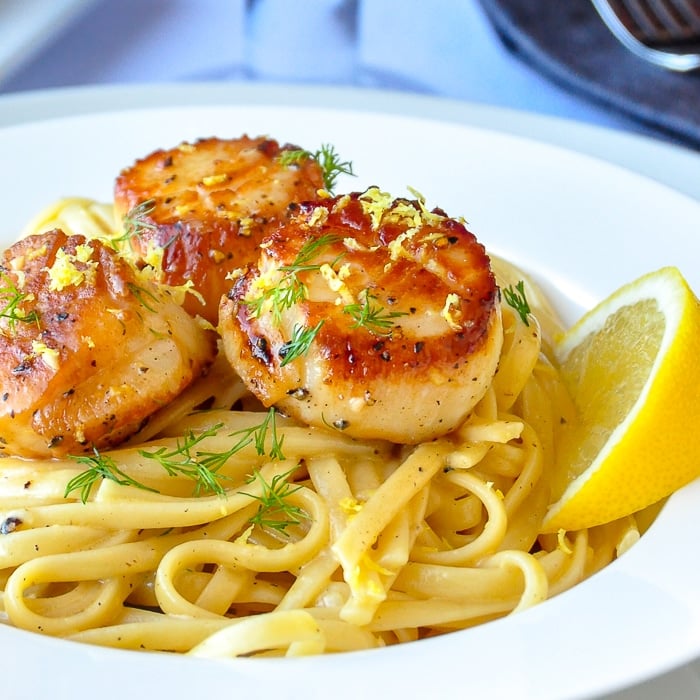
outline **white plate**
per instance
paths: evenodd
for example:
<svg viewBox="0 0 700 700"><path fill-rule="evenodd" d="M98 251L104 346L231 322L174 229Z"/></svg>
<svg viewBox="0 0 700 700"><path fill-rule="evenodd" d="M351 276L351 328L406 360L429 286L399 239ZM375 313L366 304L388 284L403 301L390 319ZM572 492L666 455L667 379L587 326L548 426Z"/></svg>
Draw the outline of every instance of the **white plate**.
<svg viewBox="0 0 700 700"><path fill-rule="evenodd" d="M343 157L352 159L358 177L340 185L355 189L375 183L399 196L411 185L453 215L464 215L483 243L491 250L519 262L553 292L560 310L568 319L627 280L666 264L679 265L695 289L700 290L700 239L697 235L700 203L648 179L595 159L523 138L455 123L361 111L267 104L183 107L105 112L0 128L0 191L4 192L3 232L8 242L38 210L60 196L79 195L108 199L117 171L151 150L202 136L268 135L311 148L332 142ZM651 529L629 553L589 580L541 606L477 628L422 642L376 651L290 660L235 660L223 662L109 650L79 645L0 626L2 682L12 697L124 698L130 696L182 697L195 691L200 698L224 692L241 696L396 697L398 688L409 688L413 697L459 696L558 699L601 695L651 678L700 656L700 559L696 553L700 534L700 485L698 481L674 495Z"/></svg>

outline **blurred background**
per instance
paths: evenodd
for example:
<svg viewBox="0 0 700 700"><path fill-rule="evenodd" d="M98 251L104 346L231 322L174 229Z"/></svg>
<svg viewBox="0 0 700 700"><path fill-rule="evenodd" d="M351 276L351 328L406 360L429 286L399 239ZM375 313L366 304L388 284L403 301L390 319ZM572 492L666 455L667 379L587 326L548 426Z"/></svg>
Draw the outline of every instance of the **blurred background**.
<svg viewBox="0 0 700 700"><path fill-rule="evenodd" d="M682 76L646 65L621 47L605 28L588 0L303 0L0 0L0 94L81 85L177 83L185 81L229 81L347 85L432 95L556 116L634 133L647 134L697 150L700 146L700 78L696 75Z"/></svg>

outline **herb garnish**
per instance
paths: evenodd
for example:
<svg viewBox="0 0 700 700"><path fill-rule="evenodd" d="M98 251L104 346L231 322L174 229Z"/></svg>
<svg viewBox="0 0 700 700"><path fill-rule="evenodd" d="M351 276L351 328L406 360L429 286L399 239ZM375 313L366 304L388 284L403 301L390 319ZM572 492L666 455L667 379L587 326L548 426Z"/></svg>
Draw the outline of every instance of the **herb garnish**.
<svg viewBox="0 0 700 700"><path fill-rule="evenodd" d="M144 457L155 460L161 465L170 476L182 475L191 479L195 482L194 496L198 496L203 491L223 496L225 492L220 480L228 478L217 473L219 468L224 465L225 459L216 468L211 468L198 459L200 453L193 450L203 439L217 435L223 424L218 424L197 434L189 430L182 442L178 439L176 448L170 450L166 447L162 447L152 452L139 449L139 454Z"/></svg>
<svg viewBox="0 0 700 700"><path fill-rule="evenodd" d="M142 202L131 209L123 218L123 224L124 230L122 235L110 239L110 242L115 250L118 248L118 244L129 240L133 237L137 238L143 235L147 232L155 230L157 228L156 224L148 220L149 215L154 211L156 204L155 200L151 198Z"/></svg>
<svg viewBox="0 0 700 700"><path fill-rule="evenodd" d="M87 465L88 469L82 472L68 482L64 492L65 499L74 491L79 490L82 503L86 503L90 495L93 485L98 481L105 479L110 479L118 484L132 486L153 492L157 491L132 478L118 467L112 458L107 455L100 454L97 448L93 448L93 455L70 456L79 464Z"/></svg>
<svg viewBox="0 0 700 700"><path fill-rule="evenodd" d="M31 323L39 323L39 313L35 310L26 313L19 307L23 302L28 299L29 295L21 292L6 273L0 271L0 278L6 285L0 288L0 303L5 302L4 306L0 312L0 318L4 318L8 319L8 328L13 335L16 331L16 322Z"/></svg>
<svg viewBox="0 0 700 700"><path fill-rule="evenodd" d="M272 314L274 323L279 326L281 322L281 316L283 311L291 308L297 303L306 298L306 286L297 278L296 273L284 276L276 286L266 290L259 296L250 300L242 301L251 311L251 315L256 318L260 317L268 304Z"/></svg>
<svg viewBox="0 0 700 700"><path fill-rule="evenodd" d="M317 325L312 328L307 328L302 325L296 324L293 329L292 338L281 346L278 353L281 360L280 366L283 367L290 362L306 354L311 344L320 330L324 323L323 318Z"/></svg>
<svg viewBox="0 0 700 700"><path fill-rule="evenodd" d="M276 426L277 410L272 406L268 411L264 420L258 425L231 433L229 437L240 437L239 441L234 444L230 449L220 453L202 452L197 453L203 463L211 472L217 472L229 458L250 444L254 443L257 454L263 457L266 453L266 444L268 432L270 432L271 444L268 455L271 459L282 461L286 459L282 451L284 436L278 437ZM215 428L221 427L220 423Z"/></svg>
<svg viewBox="0 0 700 700"><path fill-rule="evenodd" d="M313 153L303 149L287 150L282 152L279 156L279 162L283 165L288 166L297 164L306 159L312 159L318 162L322 170L324 185L327 191L332 193L339 175L343 174L354 176L354 174L351 161L341 161L338 154L333 146L329 144L323 144L321 148Z"/></svg>
<svg viewBox="0 0 700 700"><path fill-rule="evenodd" d="M310 263L318 253L320 249L337 241L340 237L330 234L325 234L320 237L308 240L301 248L291 264L282 266L278 269L284 274L281 280L274 286L264 291L260 296L243 302L251 309L251 315L256 318L260 317L267 306L269 306L275 324L280 325L282 312L293 307L297 303L306 299L307 289L298 276L300 272L320 270L321 265ZM330 264L335 265L339 257Z"/></svg>
<svg viewBox="0 0 700 700"><path fill-rule="evenodd" d="M529 320L528 316L531 312L531 310L525 294L524 281L521 280L515 286L515 290L512 285L503 289L503 294L507 302L518 314L525 325L529 327Z"/></svg>
<svg viewBox="0 0 700 700"><path fill-rule="evenodd" d="M313 238L306 241L300 249L291 265L280 266L280 270L291 273L295 273L303 271L316 271L320 269L320 265L316 264L310 264L311 260L316 256L321 248L328 246L340 240L340 236L333 234L325 234L317 238ZM331 263L331 266L335 265L342 256L342 254Z"/></svg>
<svg viewBox="0 0 700 700"><path fill-rule="evenodd" d="M153 313L157 313L156 310L146 301L149 299L154 302L158 303L159 301L158 297L151 291L133 283L127 283L127 287L140 304L149 311Z"/></svg>
<svg viewBox="0 0 700 700"><path fill-rule="evenodd" d="M365 289L363 294L364 298L362 302L345 306L343 312L350 315L355 321L351 328L357 328L364 327L375 335L382 336L386 336L390 335L394 324L394 319L403 316L407 315L407 312L395 311L385 311L384 307L373 303L378 298L370 293L369 289Z"/></svg>
<svg viewBox="0 0 700 700"><path fill-rule="evenodd" d="M275 286L265 290L259 297L242 302L250 308L252 317L259 318L265 310L269 308L274 325L281 325L283 312L307 298L307 287L299 278L299 273L320 271L323 265L312 262L321 249L340 240L339 236L332 234L325 234L317 238L312 238L304 243L291 264L283 265L278 268L284 275ZM310 346L324 323L322 319L315 327L309 328L302 325L294 325L291 339L283 344L279 350L282 367L308 352ZM332 269L345 254L341 253L329 265Z"/></svg>
<svg viewBox="0 0 700 700"><path fill-rule="evenodd" d="M268 484L259 470L255 469L252 476L248 479L247 483L252 483L257 480L261 484L263 492L260 496L244 492L240 492L260 502L258 510L249 520L251 524L274 529L284 533L287 527L300 524L302 519L310 518L300 507L290 504L286 499L292 494L301 489L301 485L291 485L288 480L292 473L298 468L296 464L292 469L282 474L275 475Z"/></svg>
<svg viewBox="0 0 700 700"><path fill-rule="evenodd" d="M265 455L267 437L270 433L271 445L267 453L271 459L284 461L285 457L282 451L284 436L278 437L276 426L276 409L272 407L260 424L230 433L229 438L240 438L228 449L222 452L206 452L195 449L205 438L217 436L223 426L222 422L198 433L190 430L182 441L178 440L174 450L163 447L153 451L140 450L139 455L158 462L170 476L182 476L192 479L195 483L194 495L198 496L204 491L222 496L226 494L222 482L229 477L218 473L229 458L253 442L259 456ZM86 502L95 483L102 479L107 478L121 485L131 486L158 493L157 489L146 486L121 470L110 456L101 453L94 447L92 456L70 456L80 464L86 464L88 468L69 481L64 492L64 497L79 489L82 502Z"/></svg>

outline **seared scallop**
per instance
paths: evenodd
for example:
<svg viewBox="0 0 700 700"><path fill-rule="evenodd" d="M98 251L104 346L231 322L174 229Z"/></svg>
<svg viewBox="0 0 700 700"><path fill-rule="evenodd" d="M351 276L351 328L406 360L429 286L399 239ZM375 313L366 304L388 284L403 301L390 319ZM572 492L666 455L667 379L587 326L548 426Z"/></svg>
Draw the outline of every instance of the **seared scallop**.
<svg viewBox="0 0 700 700"><path fill-rule="evenodd" d="M272 225L283 217L289 203L314 198L324 183L321 166L313 157L291 158L283 156L303 152L291 145L280 146L276 140L244 136L234 139L209 138L152 153L121 172L115 182L115 207L128 239L123 245L123 252L131 255L138 265L151 265L158 271L160 281L173 287L186 286L185 309L193 315L199 314L216 325L220 298L230 286L227 275L257 258L259 243Z"/></svg>
<svg viewBox="0 0 700 700"><path fill-rule="evenodd" d="M0 454L33 457L61 456L118 445L208 368L216 352L216 335L193 319L165 293L142 276L102 242L55 230L23 238L2 254L0 273L0 360Z"/></svg>
<svg viewBox="0 0 700 700"><path fill-rule="evenodd" d="M428 210L423 199L395 199L375 188L366 191L304 203L262 243L260 260L239 275L221 305L219 327L227 357L251 390L265 405L272 405L308 424L332 426L354 437L384 439L409 445L434 438L455 429L487 390L497 368L502 341L499 293L484 248L459 220L448 217L442 210Z"/></svg>

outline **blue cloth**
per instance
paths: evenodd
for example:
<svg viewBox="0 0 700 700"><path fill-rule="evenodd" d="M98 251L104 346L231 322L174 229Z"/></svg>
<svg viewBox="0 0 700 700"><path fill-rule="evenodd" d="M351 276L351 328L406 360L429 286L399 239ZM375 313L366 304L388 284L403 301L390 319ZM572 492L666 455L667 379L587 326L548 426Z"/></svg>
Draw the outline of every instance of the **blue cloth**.
<svg viewBox="0 0 700 700"><path fill-rule="evenodd" d="M77 7L71 20L49 32L7 75L0 74L0 94L65 86L203 81L235 81L351 85L423 93L554 116L637 133L651 133L644 126L554 82L510 53L500 41L478 0L304 0L118 0L50 0L54 3ZM46 0L0 0L0 22L9 21L5 2L28 10L34 20ZM540 9L546 0L535 0L532 4ZM562 6L575 0L553 0Z"/></svg>

